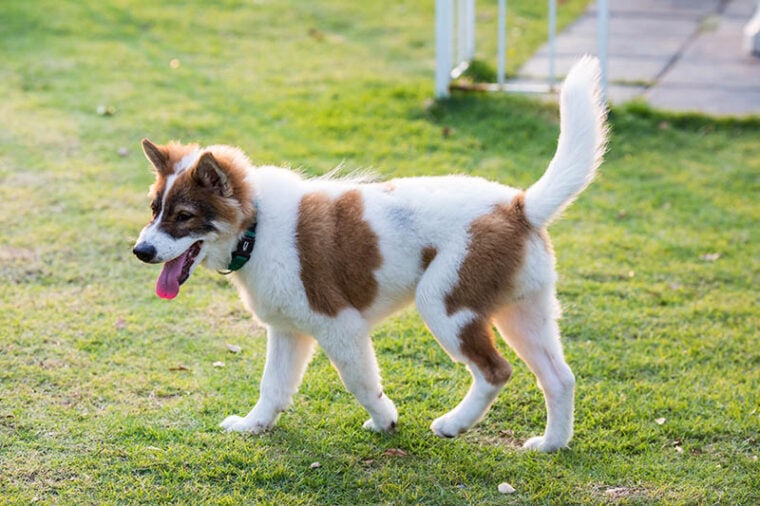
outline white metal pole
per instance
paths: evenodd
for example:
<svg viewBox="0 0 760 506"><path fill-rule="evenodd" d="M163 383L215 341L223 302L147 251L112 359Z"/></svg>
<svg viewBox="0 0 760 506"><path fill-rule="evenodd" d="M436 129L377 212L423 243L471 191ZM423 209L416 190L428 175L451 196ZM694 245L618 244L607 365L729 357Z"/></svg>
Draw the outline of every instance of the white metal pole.
<svg viewBox="0 0 760 506"><path fill-rule="evenodd" d="M760 0L757 0L755 12L743 29L743 50L749 55L760 56Z"/></svg>
<svg viewBox="0 0 760 506"><path fill-rule="evenodd" d="M601 91L603 101L607 102L608 90L608 39L609 9L608 0L597 0L597 51L600 62L601 74Z"/></svg>
<svg viewBox="0 0 760 506"><path fill-rule="evenodd" d="M474 58L475 52L475 41L476 19L476 13L475 0L466 0L467 10L466 8L467 22L467 35L466 54L466 58L469 62Z"/></svg>
<svg viewBox="0 0 760 506"><path fill-rule="evenodd" d="M436 0L435 15L436 64L435 79L435 94L436 98L444 98L449 96L450 73L452 68L453 36L453 0Z"/></svg>
<svg viewBox="0 0 760 506"><path fill-rule="evenodd" d="M456 19L457 38L456 45L457 51L454 66L460 65L462 63L467 61L467 42L468 38L467 33L468 24L467 19L467 4L468 0L456 0L456 10L457 8Z"/></svg>
<svg viewBox="0 0 760 506"><path fill-rule="evenodd" d="M555 65L556 43L556 0L549 0L549 20L548 24L549 38L549 86L552 91L555 85Z"/></svg>
<svg viewBox="0 0 760 506"><path fill-rule="evenodd" d="M506 30L507 0L498 0L498 35L498 50L497 73L497 82L500 87L503 87L505 83L506 65Z"/></svg>

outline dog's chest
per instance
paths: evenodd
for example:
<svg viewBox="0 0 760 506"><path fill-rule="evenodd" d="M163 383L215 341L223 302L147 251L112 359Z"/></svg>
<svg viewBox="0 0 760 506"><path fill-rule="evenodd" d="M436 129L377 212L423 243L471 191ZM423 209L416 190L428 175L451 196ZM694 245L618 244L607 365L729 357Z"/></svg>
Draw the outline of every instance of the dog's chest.
<svg viewBox="0 0 760 506"><path fill-rule="evenodd" d="M293 234L288 233L287 227L281 227L276 235L265 233L259 234L250 263L233 279L246 306L258 320L269 325L286 328L298 327L297 321L301 321L307 316L308 308L300 278L300 264L297 252L292 238Z"/></svg>

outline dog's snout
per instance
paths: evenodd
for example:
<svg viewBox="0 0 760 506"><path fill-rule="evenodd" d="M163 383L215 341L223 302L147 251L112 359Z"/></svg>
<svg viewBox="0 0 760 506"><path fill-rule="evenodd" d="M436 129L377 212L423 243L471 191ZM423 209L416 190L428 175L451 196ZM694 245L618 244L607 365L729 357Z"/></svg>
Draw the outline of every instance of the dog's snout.
<svg viewBox="0 0 760 506"><path fill-rule="evenodd" d="M138 258L144 262L151 262L155 258L156 254L156 250L154 246L146 242L140 242L133 248L133 252Z"/></svg>

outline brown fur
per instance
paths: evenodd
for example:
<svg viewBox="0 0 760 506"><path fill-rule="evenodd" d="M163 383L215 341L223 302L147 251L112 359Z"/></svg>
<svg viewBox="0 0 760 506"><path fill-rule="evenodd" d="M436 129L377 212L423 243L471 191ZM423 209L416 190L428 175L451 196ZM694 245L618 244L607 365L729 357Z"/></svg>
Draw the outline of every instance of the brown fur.
<svg viewBox="0 0 760 506"><path fill-rule="evenodd" d="M430 264L435 258L437 255L438 251L435 247L429 246L422 249L421 254L421 266L423 271L427 270Z"/></svg>
<svg viewBox="0 0 760 506"><path fill-rule="evenodd" d="M247 167L250 166L250 162L240 150L226 146L215 146L212 151L214 158L226 174L231 193L233 198L240 203L241 210L245 216L252 217L255 213L255 209L253 205L253 198L250 187L245 181L247 174Z"/></svg>
<svg viewBox="0 0 760 506"><path fill-rule="evenodd" d="M175 166L180 161L187 155L198 149L198 144L190 144L184 145L180 143L173 141L164 146L154 144L149 139L143 139L142 144L145 154L159 175L167 176L173 174Z"/></svg>
<svg viewBox="0 0 760 506"><path fill-rule="evenodd" d="M311 193L304 196L300 202L297 229L297 245L301 266L301 277L310 307L315 311L333 317L346 307L353 307L359 310L367 309L376 297L378 285L373 273L382 263L377 237L363 217L363 203L360 191L351 190L332 200L325 193Z"/></svg>
<svg viewBox="0 0 760 506"><path fill-rule="evenodd" d="M475 363L480 371L484 374L486 380L493 385L502 385L508 381L512 373L512 368L508 361L503 358L495 347L493 331L487 319L476 319L463 327L460 332L461 348L462 353Z"/></svg>
<svg viewBox="0 0 760 506"><path fill-rule="evenodd" d="M192 232L206 232L216 229L212 222L232 224L234 230L247 228L248 224L255 220L255 211L251 189L245 182L245 164L236 159L243 156L240 152L231 148L222 147L214 151L213 156L204 154L197 164L179 175L171 188L166 200L167 206L162 217L161 229L173 237L179 237ZM186 146L172 142L165 146L156 146L148 141L148 145L144 144L146 155L157 169L157 181L151 188L153 199L152 207L159 213L168 176L174 173L174 164L195 149L196 145ZM213 183L205 180L201 172L213 172L219 170L223 175L215 180L213 189L209 185ZM183 212L188 212L193 216L187 220L179 220L178 216ZM162 160L168 161L161 166ZM197 183L204 180L204 184Z"/></svg>
<svg viewBox="0 0 760 506"><path fill-rule="evenodd" d="M491 384L501 384L507 381L511 374L511 366L499 353L495 346L490 321L491 314L510 293L513 288L514 279L524 259L526 242L531 229L524 214L524 194L519 194L510 204L500 204L490 213L474 220L469 231L471 239L468 253L460 267L458 283L445 299L447 313L451 315L461 309L468 308L480 316L460 330L461 352L475 363Z"/></svg>
<svg viewBox="0 0 760 506"><path fill-rule="evenodd" d="M449 316L463 308L467 308L478 313L490 314L502 299L509 294L513 286L514 277L518 271L524 259L526 243L531 227L524 215L524 194L519 194L510 204L500 204L490 213L474 220L469 231L471 239L469 251L460 268L458 283L446 297L446 308Z"/></svg>
<svg viewBox="0 0 760 506"><path fill-rule="evenodd" d="M151 204L152 218L155 219L160 214L163 196L166 184L166 178L160 175L159 173L154 184L149 188L149 196L151 199Z"/></svg>

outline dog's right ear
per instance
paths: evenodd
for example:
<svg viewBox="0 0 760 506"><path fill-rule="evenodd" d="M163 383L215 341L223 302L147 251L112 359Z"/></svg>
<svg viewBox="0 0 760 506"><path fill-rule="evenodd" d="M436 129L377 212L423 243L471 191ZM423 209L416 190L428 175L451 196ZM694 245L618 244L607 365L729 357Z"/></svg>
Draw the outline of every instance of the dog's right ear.
<svg viewBox="0 0 760 506"><path fill-rule="evenodd" d="M145 138L142 141L142 147L145 155L159 174L165 174L170 171L169 162L169 157L166 149L153 143L149 139Z"/></svg>

